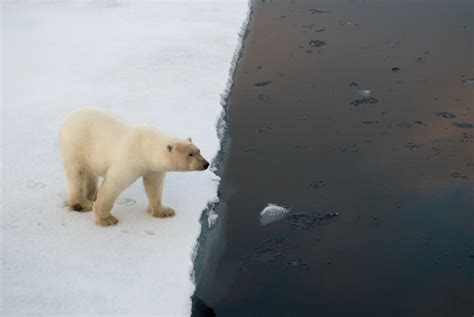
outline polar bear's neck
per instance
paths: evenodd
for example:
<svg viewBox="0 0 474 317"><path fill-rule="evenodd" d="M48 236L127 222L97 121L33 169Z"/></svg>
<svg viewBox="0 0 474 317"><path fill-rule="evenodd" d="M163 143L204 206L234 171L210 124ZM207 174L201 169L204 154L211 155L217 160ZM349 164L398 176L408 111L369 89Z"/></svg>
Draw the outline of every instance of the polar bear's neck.
<svg viewBox="0 0 474 317"><path fill-rule="evenodd" d="M148 126L137 126L136 128L140 130L139 134L141 138L142 150L142 154L146 164L145 169L156 172L160 171L164 172L173 170L172 166L173 164L168 153L167 149L167 145L173 142L176 138L168 135L158 130Z"/></svg>

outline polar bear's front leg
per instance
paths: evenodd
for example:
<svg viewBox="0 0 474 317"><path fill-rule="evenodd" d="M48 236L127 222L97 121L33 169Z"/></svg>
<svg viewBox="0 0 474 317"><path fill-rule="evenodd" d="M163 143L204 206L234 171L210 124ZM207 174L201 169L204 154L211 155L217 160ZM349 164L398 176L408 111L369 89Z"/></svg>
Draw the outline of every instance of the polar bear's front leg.
<svg viewBox="0 0 474 317"><path fill-rule="evenodd" d="M165 217L171 217L175 215L175 211L171 208L163 206L162 201L162 195L165 172L153 172L143 176L143 182L147 196L148 196L149 202L148 212L153 216L162 218Z"/></svg>
<svg viewBox="0 0 474 317"><path fill-rule="evenodd" d="M110 170L106 175L105 179L99 189L96 200L94 203L93 208L95 216L95 221L97 225L104 227L114 225L119 222L111 213L115 201L122 191L132 184L137 178L129 175L121 175Z"/></svg>

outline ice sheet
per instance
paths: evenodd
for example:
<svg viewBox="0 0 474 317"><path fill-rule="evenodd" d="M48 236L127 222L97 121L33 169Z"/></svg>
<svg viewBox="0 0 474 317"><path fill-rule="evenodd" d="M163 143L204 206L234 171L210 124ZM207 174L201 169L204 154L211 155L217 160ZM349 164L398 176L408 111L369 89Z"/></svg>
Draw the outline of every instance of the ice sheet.
<svg viewBox="0 0 474 317"><path fill-rule="evenodd" d="M220 1L85 2L39 2L2 3L2 222L2 315L32 313L44 315L59 314L129 314L190 315L190 297L194 289L190 276L192 269L191 254L200 230L199 218L208 201L215 200L218 182L211 171L197 173L170 173L165 181L164 202L176 210L178 215L170 219L155 219L146 213L147 202L141 183L137 182L122 194L113 210L120 222L115 227L101 228L94 225L92 213L69 212L64 206L65 184L57 146L58 129L62 118L76 108L83 106L99 106L135 123L147 123L176 136L193 138L206 158L213 159L220 145L216 132L216 122L221 112L221 93L225 91L234 52L240 44L238 35L248 12L248 1Z"/></svg>

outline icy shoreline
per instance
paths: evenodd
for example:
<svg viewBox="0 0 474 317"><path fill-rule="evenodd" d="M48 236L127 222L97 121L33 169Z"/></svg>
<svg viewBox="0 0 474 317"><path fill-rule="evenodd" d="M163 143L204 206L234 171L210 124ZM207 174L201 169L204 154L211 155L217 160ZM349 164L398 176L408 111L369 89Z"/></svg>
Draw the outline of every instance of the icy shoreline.
<svg viewBox="0 0 474 317"><path fill-rule="evenodd" d="M193 261L194 265L192 274L192 278L196 286L198 286L202 274L211 269L214 259L219 256L219 252L223 245L221 239L225 214L225 193L219 192L220 184L219 182L217 195L217 199L208 202L207 207L203 210L200 221L201 225L201 231L197 240L193 253ZM253 12L252 1L248 1L248 11L239 33L239 44L235 49L225 92L221 96L222 111L216 125L218 135L220 142L220 148L211 165L211 169L219 176L231 143L228 133L228 121L227 117L228 105L234 83L234 78L244 47L246 38L250 31L250 27L253 16ZM193 294L193 305L200 305L196 299Z"/></svg>

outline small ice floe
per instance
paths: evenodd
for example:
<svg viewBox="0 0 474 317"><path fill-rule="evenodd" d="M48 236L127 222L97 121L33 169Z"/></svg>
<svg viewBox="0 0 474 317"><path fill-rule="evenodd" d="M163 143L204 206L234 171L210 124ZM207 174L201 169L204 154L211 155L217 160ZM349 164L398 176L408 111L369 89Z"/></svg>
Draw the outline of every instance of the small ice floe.
<svg viewBox="0 0 474 317"><path fill-rule="evenodd" d="M312 13L310 14L317 14L330 13L330 11L317 9L314 9L310 8L312 9L306 9Z"/></svg>
<svg viewBox="0 0 474 317"><path fill-rule="evenodd" d="M449 175L454 178L465 179L469 179L469 177L461 174L458 172L451 172Z"/></svg>
<svg viewBox="0 0 474 317"><path fill-rule="evenodd" d="M360 90L359 89L358 94L362 96L367 97L371 94L371 91L369 90Z"/></svg>
<svg viewBox="0 0 474 317"><path fill-rule="evenodd" d="M370 96L372 97L367 97L354 100L350 103L352 105L357 107L357 106L369 104L373 104L378 103L378 99L375 99L377 98Z"/></svg>
<svg viewBox="0 0 474 317"><path fill-rule="evenodd" d="M218 217L217 213L213 210L211 210L208 215L208 227L210 228L214 226L214 225L217 221Z"/></svg>
<svg viewBox="0 0 474 317"><path fill-rule="evenodd" d="M358 83L354 82L352 82L348 85L353 88L354 92L358 95L362 97L352 101L350 105L357 106L364 104L377 103L378 101L375 97L371 96L372 92L371 90L361 88Z"/></svg>
<svg viewBox="0 0 474 317"><path fill-rule="evenodd" d="M260 94L257 96L258 100L259 100L263 102L267 102L271 99L266 95L264 94Z"/></svg>
<svg viewBox="0 0 474 317"><path fill-rule="evenodd" d="M449 119L456 118L456 115L454 113L448 112L438 112L436 113L435 114L435 115L445 118Z"/></svg>
<svg viewBox="0 0 474 317"><path fill-rule="evenodd" d="M264 81L255 83L253 84L257 87L264 87L269 85L273 82L271 81Z"/></svg>
<svg viewBox="0 0 474 317"><path fill-rule="evenodd" d="M286 217L286 215L290 212L289 208L284 207L274 204L269 203L260 213L260 224L263 226L267 225L273 222L278 221Z"/></svg>
<svg viewBox="0 0 474 317"><path fill-rule="evenodd" d="M309 269L309 265L304 262L300 259L297 259L289 261L286 264L290 267L301 270L307 270Z"/></svg>
<svg viewBox="0 0 474 317"><path fill-rule="evenodd" d="M402 121L397 124L397 125L402 128L411 128L412 126L412 124L408 122L404 121Z"/></svg>
<svg viewBox="0 0 474 317"><path fill-rule="evenodd" d="M309 45L312 47L321 47L326 45L326 42L321 40L313 40L309 42Z"/></svg>
<svg viewBox="0 0 474 317"><path fill-rule="evenodd" d="M465 122L454 122L453 125L459 128L463 128L466 129L470 128L474 128L474 124Z"/></svg>

